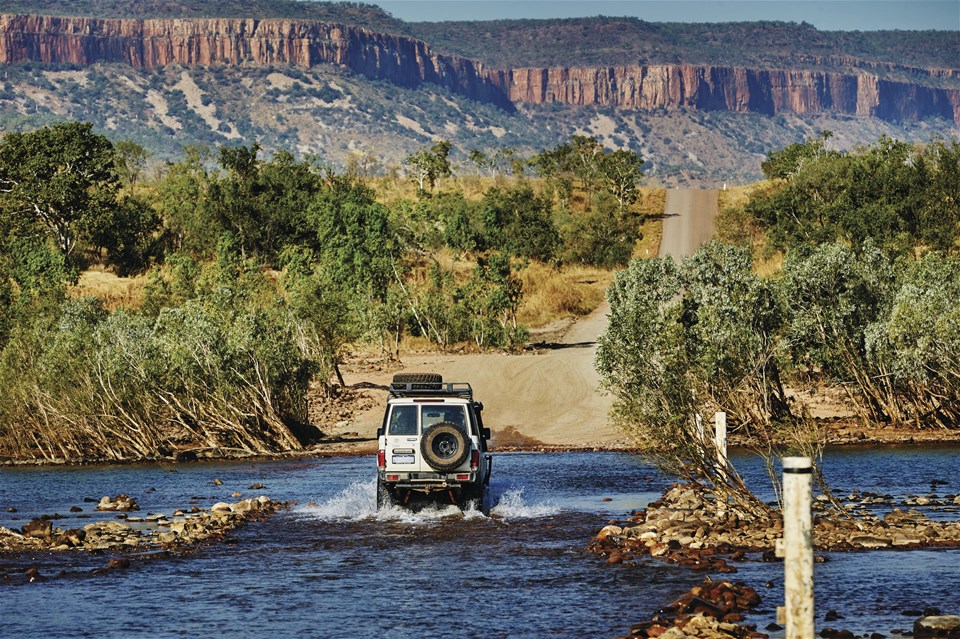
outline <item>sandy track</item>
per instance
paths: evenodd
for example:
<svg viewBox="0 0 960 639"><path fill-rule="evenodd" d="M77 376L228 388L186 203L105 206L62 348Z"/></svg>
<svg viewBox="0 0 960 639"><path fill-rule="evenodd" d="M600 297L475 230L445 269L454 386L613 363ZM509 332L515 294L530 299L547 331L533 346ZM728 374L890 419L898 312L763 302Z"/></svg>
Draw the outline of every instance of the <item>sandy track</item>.
<svg viewBox="0 0 960 639"><path fill-rule="evenodd" d="M358 432L361 438L373 438L382 418L386 388L394 372L438 372L448 381L468 381L473 386L476 398L483 402L485 424L493 429L495 446L615 447L625 443L621 435L607 420L613 399L599 390L600 377L594 369L597 337L605 331L609 306L605 302L590 315L573 324L560 341L533 352L514 355L500 353L461 355L424 354L403 356L403 368L388 372L346 374L347 385L354 387L375 386L371 392L377 400L374 407L357 415L343 430ZM717 208L717 191L670 190L666 200L666 214L661 252L679 257L694 252L697 246L711 238Z"/></svg>
<svg viewBox="0 0 960 639"><path fill-rule="evenodd" d="M693 254L699 246L709 242L713 235L718 208L718 190L671 189L667 191L665 200L663 234L659 252L660 257L671 255L676 259Z"/></svg>

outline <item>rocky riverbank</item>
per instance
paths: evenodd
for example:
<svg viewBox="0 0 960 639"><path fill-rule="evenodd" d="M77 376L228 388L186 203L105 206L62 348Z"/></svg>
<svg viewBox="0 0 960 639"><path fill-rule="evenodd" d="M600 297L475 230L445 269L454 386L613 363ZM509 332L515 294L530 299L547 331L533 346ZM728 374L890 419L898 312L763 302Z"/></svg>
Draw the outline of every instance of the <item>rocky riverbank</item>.
<svg viewBox="0 0 960 639"><path fill-rule="evenodd" d="M635 511L627 521L605 526L590 545L590 550L605 556L610 563L637 563L648 557L679 564L710 573L736 573L736 562L755 560L778 561L775 551L776 541L782 537L783 522L774 511L768 516L749 515L733 506L719 504L712 495L678 483L645 510ZM814 505L813 541L816 551L887 550L922 548L960 548L960 521L934 521L918 508L929 509L941 513L959 513L955 519L960 520L960 495L911 495L899 503L890 496L855 491L844 499L842 514L819 499ZM714 621L697 621L689 630L690 615L669 617L666 624L658 617L633 627L633 637L766 637L755 626L739 624L744 607L711 607L704 605L689 612L708 617ZM825 629L821 637L854 637L846 631ZM928 636L960 637L959 623L954 634ZM940 612L931 607L925 614L936 615ZM873 514L874 509L883 509L885 514Z"/></svg>
<svg viewBox="0 0 960 639"><path fill-rule="evenodd" d="M113 498L106 496L99 502L97 510L104 512L118 512L113 519L95 521L78 528L63 529L55 527L51 516L34 517L17 531L0 526L0 555L15 553L57 553L81 552L112 555L106 565L106 570L128 568L132 559L149 556L159 551L178 554L189 552L202 544L223 540L231 531L247 522L265 520L272 514L288 505L284 502L277 502L264 495L232 503L220 502L207 509L195 506L169 514L159 513L138 516L127 514L139 509L134 501L123 494ZM0 583L31 582L46 578L35 566L20 573L10 575L0 570Z"/></svg>

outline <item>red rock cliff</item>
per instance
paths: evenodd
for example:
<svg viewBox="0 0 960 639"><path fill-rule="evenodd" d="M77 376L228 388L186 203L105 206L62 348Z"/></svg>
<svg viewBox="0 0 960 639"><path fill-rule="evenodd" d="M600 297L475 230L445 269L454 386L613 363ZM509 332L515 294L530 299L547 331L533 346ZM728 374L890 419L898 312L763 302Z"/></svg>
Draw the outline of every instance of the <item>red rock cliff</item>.
<svg viewBox="0 0 960 639"><path fill-rule="evenodd" d="M786 112L806 114L828 111L898 120L915 120L929 116L941 116L960 123L960 89L947 88L884 80L875 75L798 70L773 70L683 65L644 65L644 66L529 69L515 69L499 72L495 80L506 92L511 101L534 104L557 103L576 105L603 105L626 108L685 107L708 110L725 110L771 114ZM947 77L941 72L930 77Z"/></svg>
<svg viewBox="0 0 960 639"><path fill-rule="evenodd" d="M100 62L126 63L139 68L153 68L171 64L192 65L243 64L290 64L309 66L325 63L341 65L370 78L387 80L409 87L428 82L481 101L511 106L502 90L491 82L481 64L463 58L435 53L425 42L408 37L377 33L358 27L310 21L237 19L135 20L13 15L0 15L0 64L30 60L39 62L89 64Z"/></svg>
<svg viewBox="0 0 960 639"><path fill-rule="evenodd" d="M426 43L409 37L377 33L358 27L302 20L208 19L174 20L133 20L0 15L0 63L26 61L85 64L116 61L147 69L175 63L183 65L252 64L339 65L370 78L387 80L410 88L427 81L473 99L510 108L514 103L592 105L639 109L684 107L775 114L785 112L804 114L828 111L878 117L890 120L914 120L930 116L946 117L960 124L960 89L954 88L958 70L934 70L925 72L930 82L923 84L885 80L867 70L845 73L827 71L754 69L692 65L657 65L567 68L526 68L486 71L481 63L433 51Z"/></svg>

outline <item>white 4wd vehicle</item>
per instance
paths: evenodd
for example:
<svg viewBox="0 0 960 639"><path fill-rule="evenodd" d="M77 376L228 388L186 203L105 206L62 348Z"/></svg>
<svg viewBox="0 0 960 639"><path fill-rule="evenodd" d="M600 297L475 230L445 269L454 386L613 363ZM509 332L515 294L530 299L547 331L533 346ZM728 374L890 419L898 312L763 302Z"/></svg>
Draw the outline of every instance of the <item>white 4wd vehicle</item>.
<svg viewBox="0 0 960 639"><path fill-rule="evenodd" d="M472 388L467 382L444 383L438 374L397 374L393 378L382 425L378 431L378 464L377 503L378 509L388 505L409 505L412 499L422 495L463 508L469 505L482 510L493 458L487 453L487 441L490 437L490 430L483 427L481 416L483 405L473 400Z"/></svg>

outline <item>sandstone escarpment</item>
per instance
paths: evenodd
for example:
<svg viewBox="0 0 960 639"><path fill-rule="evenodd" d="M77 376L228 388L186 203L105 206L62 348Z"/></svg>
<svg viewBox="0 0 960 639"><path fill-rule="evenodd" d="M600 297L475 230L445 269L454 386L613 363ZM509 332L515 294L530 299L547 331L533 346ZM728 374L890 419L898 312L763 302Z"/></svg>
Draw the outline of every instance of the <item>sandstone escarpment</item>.
<svg viewBox="0 0 960 639"><path fill-rule="evenodd" d="M425 82L442 86L455 93L510 109L515 103L607 106L626 109L687 108L775 114L787 112L801 114L832 112L901 121L940 117L960 123L960 88L956 88L957 69L930 70L904 69L924 81L891 80L865 69L847 72L811 69L764 69L684 64L534 68L487 70L481 62L435 52L423 41L406 36L378 33L354 26L303 20L243 19L139 20L0 15L0 64L27 61L82 64L108 62L128 64L140 68L154 68L172 64L195 65L290 64L307 67L322 64L339 65L371 79L386 80L405 87L415 87Z"/></svg>
<svg viewBox="0 0 960 639"><path fill-rule="evenodd" d="M425 82L439 85L461 95L506 107L511 106L500 88L491 83L480 63L435 52L425 43L410 37L373 32L359 27L314 21L237 19L148 20L9 15L0 15L0 64L27 61L80 64L123 63L139 68L154 68L174 64L185 65L291 64L307 67L320 64L333 64L345 67L368 78L385 80L409 87Z"/></svg>
<svg viewBox="0 0 960 639"><path fill-rule="evenodd" d="M504 88L511 101L532 104L600 105L636 109L670 108L683 107L707 110L723 110L760 113L772 115L784 112L807 114L829 111L894 120L915 120L930 116L947 118L960 123L960 90L885 80L874 75L800 70L773 70L687 65L644 65L638 66L534 69L516 69L500 72L495 81Z"/></svg>

